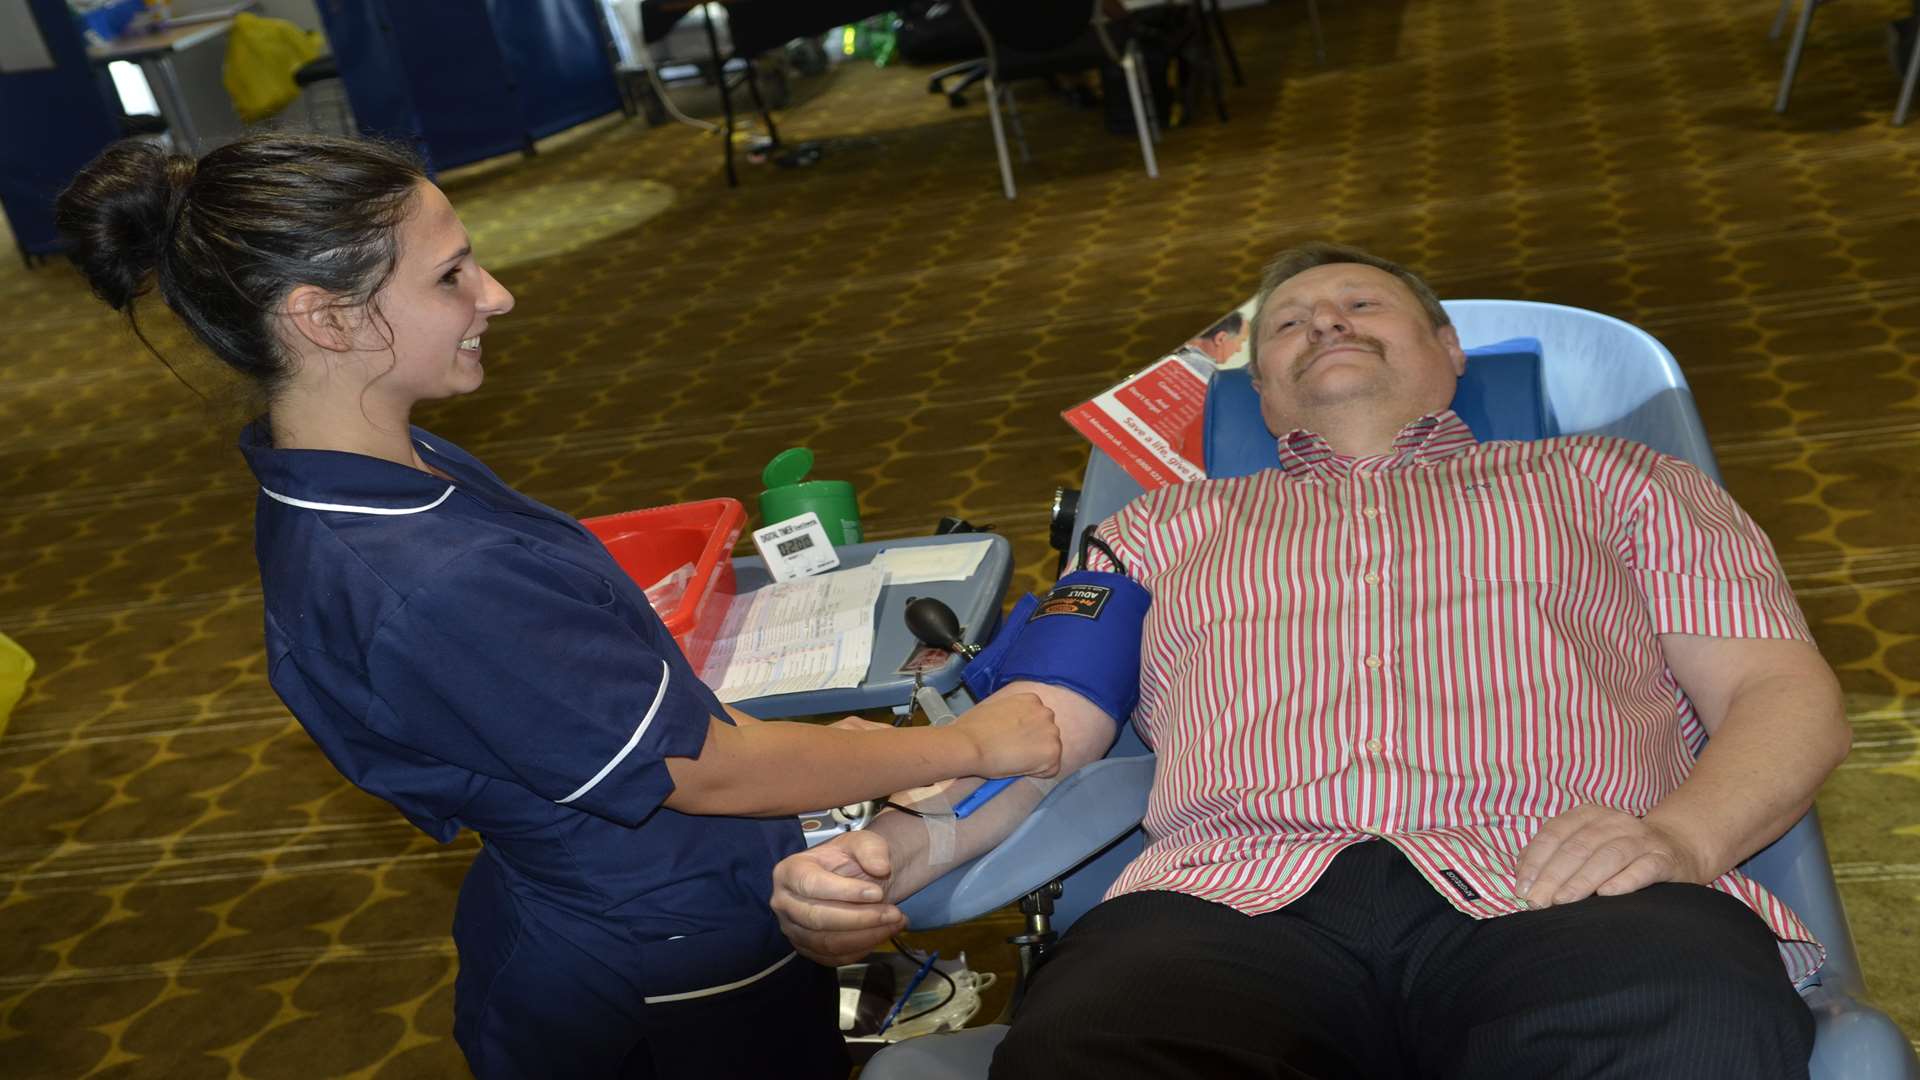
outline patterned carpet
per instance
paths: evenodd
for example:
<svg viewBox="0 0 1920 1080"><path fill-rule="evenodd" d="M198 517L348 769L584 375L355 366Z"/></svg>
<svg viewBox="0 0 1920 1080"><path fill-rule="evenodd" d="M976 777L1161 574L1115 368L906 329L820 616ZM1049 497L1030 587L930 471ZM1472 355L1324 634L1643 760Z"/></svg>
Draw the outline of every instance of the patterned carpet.
<svg viewBox="0 0 1920 1080"><path fill-rule="evenodd" d="M1022 96L1034 161L1017 165L1019 201L1000 197L982 103L952 111L910 70L847 67L802 89L782 131L825 141L825 158L805 170L747 165L738 191L719 182L715 141L685 127L604 121L518 159L448 178L447 189L520 306L491 333L486 389L419 416L540 500L585 515L720 493L751 499L761 465L781 447L813 446L823 475L857 482L871 537L922 533L944 512L995 524L1015 541L1021 589L1051 569L1045 534L1050 489L1077 476L1085 451L1056 413L1158 354L1252 291L1263 257L1296 238L1342 238L1425 267L1442 295L1548 299L1616 313L1660 335L1688 369L1731 487L1773 536L1852 706L1857 748L1820 799L1830 844L1875 997L1920 1034L1920 812L1920 512L1920 370L1920 127L1896 130L1876 4L1823 7L1790 114L1768 112L1781 51L1764 36L1772 4L1730 0L1342 0L1326 3L1330 66L1316 68L1294 2L1229 16L1248 77L1226 126L1208 116L1166 134L1158 182L1142 175L1134 141L1034 89ZM41 670L0 743L0 1074L8 1076L452 1076L450 908L473 840L438 847L389 809L345 786L280 706L263 679L248 477L231 444L246 405L156 313L156 338L204 402L155 362L63 266L31 271L0 263L8 358L0 373L0 626L37 656ZM1006 971L1008 918L928 940Z"/></svg>

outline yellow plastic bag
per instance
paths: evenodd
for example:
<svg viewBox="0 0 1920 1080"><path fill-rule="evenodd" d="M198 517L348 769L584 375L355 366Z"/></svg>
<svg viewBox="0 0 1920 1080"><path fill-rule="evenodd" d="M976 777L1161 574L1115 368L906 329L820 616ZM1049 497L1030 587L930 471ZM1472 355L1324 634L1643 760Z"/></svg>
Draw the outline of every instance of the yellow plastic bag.
<svg viewBox="0 0 1920 1080"><path fill-rule="evenodd" d="M0 735L4 732L13 709L23 695L28 680L34 669L34 662L30 654L21 646L3 633L0 633Z"/></svg>
<svg viewBox="0 0 1920 1080"><path fill-rule="evenodd" d="M300 67L326 52L322 34L306 31L285 20L240 13L234 17L224 67L224 83L241 120L252 123L278 114L298 97L300 91L292 77Z"/></svg>

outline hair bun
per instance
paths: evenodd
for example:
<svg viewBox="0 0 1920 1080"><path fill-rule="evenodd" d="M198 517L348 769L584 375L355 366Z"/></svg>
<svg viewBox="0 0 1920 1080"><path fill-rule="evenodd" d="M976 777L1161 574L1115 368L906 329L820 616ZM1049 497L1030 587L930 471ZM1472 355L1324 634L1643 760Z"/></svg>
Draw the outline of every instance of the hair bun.
<svg viewBox="0 0 1920 1080"><path fill-rule="evenodd" d="M179 212L196 171L194 158L167 153L149 142L126 140L109 146L78 174L56 201L55 224L65 240L69 256L83 271L97 296L117 310L122 310L145 291L161 257L175 215Z"/></svg>

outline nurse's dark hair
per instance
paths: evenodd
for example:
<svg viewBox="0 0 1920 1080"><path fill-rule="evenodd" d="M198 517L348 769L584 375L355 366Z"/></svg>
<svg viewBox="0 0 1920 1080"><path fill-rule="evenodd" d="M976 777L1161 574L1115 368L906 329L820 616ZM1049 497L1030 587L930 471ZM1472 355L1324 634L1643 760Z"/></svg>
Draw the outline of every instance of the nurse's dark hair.
<svg viewBox="0 0 1920 1080"><path fill-rule="evenodd" d="M403 147L377 141L326 136L274 134L244 137L198 158L169 153L149 142L130 140L112 144L78 174L56 200L56 223L68 251L101 300L127 315L136 335L159 357L140 327L136 312L138 299L155 290L205 348L271 396L290 374L290 357L274 331L276 310L293 288L310 284L333 294L347 307L366 305L391 276L397 254L396 228L409 212L411 197L425 174L419 160Z"/></svg>
<svg viewBox="0 0 1920 1080"><path fill-rule="evenodd" d="M1415 272L1399 264L1354 247L1321 242L1308 242L1280 252L1267 265L1257 297L1248 341L1249 365L1257 376L1258 368L1258 349L1264 308L1271 294L1289 279L1315 267L1336 264L1356 264L1369 266L1390 273L1404 283L1425 311L1435 329L1450 325L1450 318L1431 287Z"/></svg>

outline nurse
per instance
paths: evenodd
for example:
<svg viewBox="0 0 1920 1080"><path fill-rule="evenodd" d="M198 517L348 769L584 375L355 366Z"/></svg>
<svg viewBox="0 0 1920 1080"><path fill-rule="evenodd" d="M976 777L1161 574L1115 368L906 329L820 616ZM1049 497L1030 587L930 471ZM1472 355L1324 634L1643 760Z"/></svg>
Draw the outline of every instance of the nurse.
<svg viewBox="0 0 1920 1080"><path fill-rule="evenodd" d="M260 484L255 523L271 684L339 771L443 842L471 827L486 841L461 888L453 931L460 954L454 1035L479 1077L845 1077L834 974L792 953L767 907L773 865L804 845L794 814L962 776L1051 775L1061 750L1051 714L1032 697L977 708L951 727L871 732L752 720L723 706L699 680L637 587L575 520L514 491L464 449L409 424L413 405L479 389L488 327L514 307L511 295L476 262L470 239L445 197L402 150L370 141L279 135L244 138L193 161L138 142L111 146L61 195L57 214L73 255L101 299L133 319L136 299L153 288L209 351L258 385L266 412L241 433L240 449Z"/></svg>

